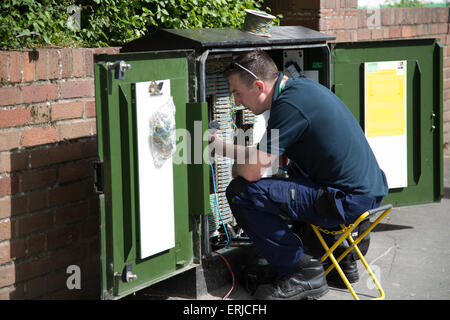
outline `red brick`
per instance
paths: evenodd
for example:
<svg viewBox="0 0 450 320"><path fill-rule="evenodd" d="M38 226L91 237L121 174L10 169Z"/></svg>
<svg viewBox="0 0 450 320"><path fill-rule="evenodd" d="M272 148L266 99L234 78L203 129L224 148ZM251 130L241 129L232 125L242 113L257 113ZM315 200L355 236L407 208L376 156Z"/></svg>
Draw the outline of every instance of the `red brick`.
<svg viewBox="0 0 450 320"><path fill-rule="evenodd" d="M414 34L414 27L410 26L403 26L401 32L401 36L404 38L412 37Z"/></svg>
<svg viewBox="0 0 450 320"><path fill-rule="evenodd" d="M8 152L0 152L0 173L7 172L11 172L11 166L10 153Z"/></svg>
<svg viewBox="0 0 450 320"><path fill-rule="evenodd" d="M51 186L55 184L57 180L57 172L56 168L48 168L50 169L36 170L31 170L26 172L21 175L21 191L24 192L30 191L32 190Z"/></svg>
<svg viewBox="0 0 450 320"><path fill-rule="evenodd" d="M322 0L319 7L324 8L330 9L337 8L338 4L337 5L337 0Z"/></svg>
<svg viewBox="0 0 450 320"><path fill-rule="evenodd" d="M3 287L11 285L15 283L16 279L15 267L14 264L8 264L10 265L0 266L0 288Z"/></svg>
<svg viewBox="0 0 450 320"><path fill-rule="evenodd" d="M84 141L82 145L83 149L83 155L85 158L96 157L98 153L98 148L97 141L96 137L91 138L86 141Z"/></svg>
<svg viewBox="0 0 450 320"><path fill-rule="evenodd" d="M50 143L57 141L57 129L54 127L49 127L45 128L35 128L23 131L22 134L22 146L33 146Z"/></svg>
<svg viewBox="0 0 450 320"><path fill-rule="evenodd" d="M63 143L49 148L49 159L50 163L54 164L68 161L77 160L84 156L83 151L83 143L77 142L75 143Z"/></svg>
<svg viewBox="0 0 450 320"><path fill-rule="evenodd" d="M446 79L450 79L450 68L447 68L443 70L443 78Z"/></svg>
<svg viewBox="0 0 450 320"><path fill-rule="evenodd" d="M2 288L3 289L0 293L0 300L24 300L26 299L25 294L25 288L24 284L19 284L21 285L18 285Z"/></svg>
<svg viewBox="0 0 450 320"><path fill-rule="evenodd" d="M372 40L376 40L383 39L383 29L372 29L371 32L371 36Z"/></svg>
<svg viewBox="0 0 450 320"><path fill-rule="evenodd" d="M97 198L95 198L91 200L89 204L89 216L98 217L99 217L100 211L99 203L99 199Z"/></svg>
<svg viewBox="0 0 450 320"><path fill-rule="evenodd" d="M85 116L89 118L90 117L96 117L96 105L95 100L93 101L86 101L85 106Z"/></svg>
<svg viewBox="0 0 450 320"><path fill-rule="evenodd" d="M27 250L28 248L27 256L33 256L43 252L45 250L46 246L46 235L44 234L33 234L26 237L27 241Z"/></svg>
<svg viewBox="0 0 450 320"><path fill-rule="evenodd" d="M86 198L90 189L92 192L92 186L88 186L88 183L84 181L73 183L68 185L60 186L49 191L49 206L59 205L64 204L71 202L82 200Z"/></svg>
<svg viewBox="0 0 450 320"><path fill-rule="evenodd" d="M450 80L444 79L443 84L443 89L450 89Z"/></svg>
<svg viewBox="0 0 450 320"><path fill-rule="evenodd" d="M83 137L92 135L92 122L95 120L82 120L84 121L72 122L62 123L58 125L58 128L60 140L68 140Z"/></svg>
<svg viewBox="0 0 450 320"><path fill-rule="evenodd" d="M72 50L69 48L65 48L60 50L61 56L61 66L62 70L61 77L64 78L70 78L72 75Z"/></svg>
<svg viewBox="0 0 450 320"><path fill-rule="evenodd" d="M11 228L12 224L11 222L8 218L8 220L0 220L0 241L7 240L11 239L13 235L12 226ZM1 271L0 273L1 275Z"/></svg>
<svg viewBox="0 0 450 320"><path fill-rule="evenodd" d="M26 243L24 239L18 239L20 240L6 241L0 244L0 265L13 260L24 257L25 255L26 247Z"/></svg>
<svg viewBox="0 0 450 320"><path fill-rule="evenodd" d="M291 0L285 0L283 1L269 1L269 7L273 10L279 10L296 11L300 11L303 9L319 9L320 7L320 0L299 1Z"/></svg>
<svg viewBox="0 0 450 320"><path fill-rule="evenodd" d="M5 106L19 104L22 102L20 89L17 87L4 87L0 88L0 106Z"/></svg>
<svg viewBox="0 0 450 320"><path fill-rule="evenodd" d="M74 264L79 265L81 264L81 261L85 259L87 253L86 250L87 246L84 244L76 244L66 248L62 250L53 251L50 257L53 269L64 268L64 270L70 265ZM67 290L65 281L62 286ZM71 290L74 291L81 291L79 290Z"/></svg>
<svg viewBox="0 0 450 320"><path fill-rule="evenodd" d="M35 278L28 281L27 282L26 299L34 299L44 295L47 289L46 284L46 277L37 277L39 278Z"/></svg>
<svg viewBox="0 0 450 320"><path fill-rule="evenodd" d="M33 81L35 77L35 66L34 53L29 51L25 52L23 52L23 78L25 82Z"/></svg>
<svg viewBox="0 0 450 320"><path fill-rule="evenodd" d="M401 36L401 28L397 27L391 27L393 28L389 28L389 38L400 38Z"/></svg>
<svg viewBox="0 0 450 320"><path fill-rule="evenodd" d="M67 292L68 290L66 284L67 279L69 275L69 274L66 273L67 267L67 265L65 269L56 270L47 275L46 276L46 282L47 292L53 292L62 289L60 288L65 288ZM83 276L83 272L81 272L81 276ZM84 288L82 287L82 288L84 292ZM78 290L74 290L72 291L76 291Z"/></svg>
<svg viewBox="0 0 450 320"><path fill-rule="evenodd" d="M4 197L0 199L0 220L11 216L11 198L9 197Z"/></svg>
<svg viewBox="0 0 450 320"><path fill-rule="evenodd" d="M29 160L30 168L36 168L49 165L50 164L49 159L49 152L47 146L43 148L37 149L30 151L30 155Z"/></svg>
<svg viewBox="0 0 450 320"><path fill-rule="evenodd" d="M13 82L20 82L22 79L22 53L17 51L11 51L9 55L10 55L10 81Z"/></svg>
<svg viewBox="0 0 450 320"><path fill-rule="evenodd" d="M31 259L25 262L16 265L16 273L17 283L28 279L37 277L41 275L48 274L51 269L52 263L49 257L45 256L37 259Z"/></svg>
<svg viewBox="0 0 450 320"><path fill-rule="evenodd" d="M4 152L0 153L0 173L5 172L11 172L26 169L28 166L28 156L29 158L28 152L24 151L25 152L13 152L15 153L8 152Z"/></svg>
<svg viewBox="0 0 450 320"><path fill-rule="evenodd" d="M94 84L93 80L75 80L77 81L72 81L60 82L61 99L73 98L82 97L94 97Z"/></svg>
<svg viewBox="0 0 450 320"><path fill-rule="evenodd" d="M59 182L63 183L76 180L79 180L90 176L92 172L90 161L85 160L78 162L74 162L60 166L58 172L58 176Z"/></svg>
<svg viewBox="0 0 450 320"><path fill-rule="evenodd" d="M14 131L4 132L0 132L0 151L9 150L14 149L19 147L20 141L20 135L19 131L15 130Z"/></svg>
<svg viewBox="0 0 450 320"><path fill-rule="evenodd" d="M44 104L39 104L33 105L30 107L31 119L30 123L33 124L45 123L50 121L50 118L49 103L42 103Z"/></svg>
<svg viewBox="0 0 450 320"><path fill-rule="evenodd" d="M9 58L8 57L8 53L6 52L0 52L0 84L4 82L7 82L9 78L8 63Z"/></svg>
<svg viewBox="0 0 450 320"><path fill-rule="evenodd" d="M358 41L370 40L371 36L371 31L367 29L359 29L358 32Z"/></svg>
<svg viewBox="0 0 450 320"><path fill-rule="evenodd" d="M18 186L19 182L18 176L14 174L10 175L8 175L0 177L0 197L17 193L19 190Z"/></svg>
<svg viewBox="0 0 450 320"><path fill-rule="evenodd" d="M69 226L61 229L53 230L48 233L47 238L47 250L53 250L70 245L76 242L80 239L80 231L78 226Z"/></svg>
<svg viewBox="0 0 450 320"><path fill-rule="evenodd" d="M17 220L18 226L18 235L21 236L27 235L33 233L42 231L47 230L53 226L53 211L44 211L46 212L41 212L21 217Z"/></svg>
<svg viewBox="0 0 450 320"><path fill-rule="evenodd" d="M35 190L28 195L29 204L28 205L28 210L30 213L43 209L47 207L47 196L48 192L46 188L42 190Z"/></svg>
<svg viewBox="0 0 450 320"><path fill-rule="evenodd" d="M84 110L84 102L82 101L70 101L72 102L58 103L52 104L51 109L51 119L52 121L64 119L82 118Z"/></svg>
<svg viewBox="0 0 450 320"><path fill-rule="evenodd" d="M36 61L36 80L47 80L48 78L48 50L38 50L38 57Z"/></svg>
<svg viewBox="0 0 450 320"><path fill-rule="evenodd" d="M96 125L97 125L96 121L91 121L91 129L92 135L97 135L97 129Z"/></svg>
<svg viewBox="0 0 450 320"><path fill-rule="evenodd" d="M93 56L94 54L94 50L92 49L84 49L84 57L85 75L88 77L93 77L94 75L94 60Z"/></svg>
<svg viewBox="0 0 450 320"><path fill-rule="evenodd" d="M71 224L75 222L81 221L85 221L87 218L89 213L88 202L83 202L57 209L55 213L55 226L63 226L67 224Z"/></svg>
<svg viewBox="0 0 450 320"><path fill-rule="evenodd" d="M13 216L18 216L27 213L28 209L28 195L16 195L12 197L11 198L11 208L10 215Z"/></svg>
<svg viewBox="0 0 450 320"><path fill-rule="evenodd" d="M76 77L83 77L85 74L85 68L83 56L84 56L84 50L86 49L72 49L73 65L73 76Z"/></svg>
<svg viewBox="0 0 450 320"><path fill-rule="evenodd" d="M46 101L53 100L57 99L58 95L58 89L56 84L52 83L45 83L43 84L34 84L22 87L23 99L24 103L40 102Z"/></svg>
<svg viewBox="0 0 450 320"><path fill-rule="evenodd" d="M22 125L28 123L30 119L30 110L25 108L17 108L19 109L4 110L0 110L0 127L9 127Z"/></svg>
<svg viewBox="0 0 450 320"><path fill-rule="evenodd" d="M56 79L61 77L60 64L59 60L60 58L60 54L59 50L51 50L49 51L48 52L48 75L49 79Z"/></svg>

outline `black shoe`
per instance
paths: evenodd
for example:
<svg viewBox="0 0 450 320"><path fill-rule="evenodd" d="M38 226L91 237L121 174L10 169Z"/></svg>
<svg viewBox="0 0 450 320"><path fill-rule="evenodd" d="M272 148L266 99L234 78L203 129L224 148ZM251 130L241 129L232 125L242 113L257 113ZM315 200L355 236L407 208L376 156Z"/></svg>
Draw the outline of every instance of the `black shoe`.
<svg viewBox="0 0 450 320"><path fill-rule="evenodd" d="M359 274L356 261L349 259L344 258L339 264L340 267L350 283L355 283L359 281ZM333 268L326 277L328 284L331 286L339 288L346 288L345 284L338 272L336 268ZM322 264L325 270L331 265L331 261L330 263L328 259Z"/></svg>
<svg viewBox="0 0 450 320"><path fill-rule="evenodd" d="M274 284L264 284L257 287L254 297L259 300L289 300L316 299L322 296L328 292L328 287L323 267L320 261L311 257L306 255L302 257L301 261L294 266L294 273L276 280Z"/></svg>

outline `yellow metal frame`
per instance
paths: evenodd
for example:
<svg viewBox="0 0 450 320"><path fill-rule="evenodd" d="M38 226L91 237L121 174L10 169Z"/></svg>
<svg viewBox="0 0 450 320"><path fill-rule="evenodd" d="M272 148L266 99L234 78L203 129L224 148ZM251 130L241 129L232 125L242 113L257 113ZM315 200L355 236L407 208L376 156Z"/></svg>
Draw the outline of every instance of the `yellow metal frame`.
<svg viewBox="0 0 450 320"><path fill-rule="evenodd" d="M336 268L340 276L355 300L359 300L358 296L350 283L338 263L352 250L355 250L362 263L378 289L380 294L380 296L371 300L384 300L385 296L384 291L357 245L392 209L392 205L389 204L381 207L364 212L353 224L345 225L341 225L342 230L334 231L330 231L311 224L311 226L322 245L325 250L325 254L320 258L323 263L328 256L332 262L332 264L325 271L326 276L333 268ZM355 240L352 238L351 233L362 221L368 217L373 215L379 212L383 213ZM338 234L343 233L337 241L329 248L324 239L321 232L328 234ZM333 252L338 246L338 245L347 238L351 245L336 259Z"/></svg>

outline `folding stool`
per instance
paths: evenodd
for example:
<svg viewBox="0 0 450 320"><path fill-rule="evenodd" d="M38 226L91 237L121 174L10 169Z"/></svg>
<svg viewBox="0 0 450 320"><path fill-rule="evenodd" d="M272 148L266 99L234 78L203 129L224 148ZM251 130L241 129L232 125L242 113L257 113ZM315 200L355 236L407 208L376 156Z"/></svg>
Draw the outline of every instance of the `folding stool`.
<svg viewBox="0 0 450 320"><path fill-rule="evenodd" d="M360 300L338 263L352 250L355 250L362 263L378 289L380 294L379 298L375 298L372 300L382 300L386 297L384 291L357 245L391 210L393 205L389 204L373 209L364 212L354 223L347 225L341 225L341 230L332 231L310 224L323 247L326 253L321 258L321 262L324 262L326 258L330 258L332 262L325 272L326 276L334 268L336 268L340 276L355 300ZM352 238L351 233L362 221L380 212L383 212L375 221L370 224L369 228L355 239ZM336 259L333 252L344 239L348 239L350 246ZM336 235L342 233L338 240L329 248L322 235L321 232L328 234Z"/></svg>

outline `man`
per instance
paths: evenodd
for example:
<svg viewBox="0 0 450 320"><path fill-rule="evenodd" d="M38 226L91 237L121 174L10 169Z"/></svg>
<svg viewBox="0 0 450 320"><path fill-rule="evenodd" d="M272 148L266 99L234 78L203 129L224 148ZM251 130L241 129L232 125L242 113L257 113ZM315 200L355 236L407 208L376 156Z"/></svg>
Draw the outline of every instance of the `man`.
<svg viewBox="0 0 450 320"><path fill-rule="evenodd" d="M227 188L227 198L236 220L270 264L277 268L278 278L273 284L259 286L255 294L256 299L299 299L319 297L329 291L321 262L306 253L300 240L289 228L282 216L299 221L330 228L355 221L364 211L379 206L388 189L385 176L379 167L360 126L343 102L325 87L309 79L303 78L288 79L278 71L274 62L264 51L256 50L239 56L224 72L237 105L243 105L257 115L270 110L266 131L258 146L246 147L227 144L216 136L211 136L211 148L221 155L245 154L244 163L235 163L233 167L233 180ZM266 170L283 154L300 168L303 176L295 178L262 178Z"/></svg>

